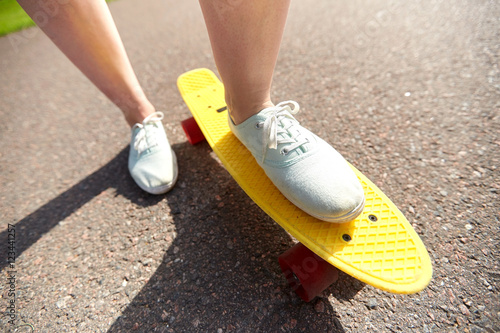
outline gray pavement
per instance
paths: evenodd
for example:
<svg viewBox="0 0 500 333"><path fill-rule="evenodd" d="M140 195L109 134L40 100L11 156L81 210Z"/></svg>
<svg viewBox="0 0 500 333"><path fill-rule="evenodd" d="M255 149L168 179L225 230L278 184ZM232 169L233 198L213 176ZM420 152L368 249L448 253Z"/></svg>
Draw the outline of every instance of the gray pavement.
<svg viewBox="0 0 500 333"><path fill-rule="evenodd" d="M499 208L500 122L499 27L500 7L496 1L348 1L309 0L293 1L276 71L273 93L275 101L295 99L303 108L297 119L337 148L349 160L386 192L413 224L427 246L434 265L434 277L428 289L415 295L393 295L366 285L344 274L320 297L307 305L295 296L280 273L277 257L295 241L255 206L218 162L207 144L189 146L178 123L190 115L177 90L176 77L185 71L199 67L215 68L202 17L196 1L122 0L109 4L136 72L152 102L166 114L164 123L179 160L180 174L176 188L167 195L150 196L135 186L127 171L129 131L119 111L35 28L0 38L0 201L1 308L0 329L13 332L8 307L14 299L18 325L31 324L37 332L492 332L500 330ZM7 266L9 224L15 225L15 265ZM16 332L31 332L31 326L21 326ZM15 284L9 279L15 270Z"/></svg>

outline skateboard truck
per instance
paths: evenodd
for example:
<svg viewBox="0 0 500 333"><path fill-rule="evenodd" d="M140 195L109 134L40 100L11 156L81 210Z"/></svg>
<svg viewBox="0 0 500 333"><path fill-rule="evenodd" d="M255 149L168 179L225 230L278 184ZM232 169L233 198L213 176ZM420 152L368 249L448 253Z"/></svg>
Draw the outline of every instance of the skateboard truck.
<svg viewBox="0 0 500 333"><path fill-rule="evenodd" d="M295 245L282 254L278 258L281 269L291 287L302 300L308 302L312 300L321 293L338 279L338 269L333 266L317 255L301 243Z"/></svg>
<svg viewBox="0 0 500 333"><path fill-rule="evenodd" d="M182 127L188 140L190 144L194 145L198 143L202 142L206 140L204 135L198 125L196 121L193 117L189 117L191 118L186 119L181 122Z"/></svg>

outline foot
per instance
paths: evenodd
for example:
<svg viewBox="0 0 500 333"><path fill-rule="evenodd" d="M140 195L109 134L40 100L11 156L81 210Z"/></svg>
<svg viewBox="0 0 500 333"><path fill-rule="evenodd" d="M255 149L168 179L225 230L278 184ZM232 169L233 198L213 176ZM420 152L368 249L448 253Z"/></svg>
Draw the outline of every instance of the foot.
<svg viewBox="0 0 500 333"><path fill-rule="evenodd" d="M177 179L178 172L176 156L169 143L162 123L163 113L159 112L155 112L144 119L142 124L138 123L133 126L128 165L130 173L134 180L140 188L149 193L154 194L162 194L168 192L174 185Z"/></svg>
<svg viewBox="0 0 500 333"><path fill-rule="evenodd" d="M299 111L299 105L293 101L287 101L265 109L236 126L229 116L229 125L232 131L238 138L250 151L271 180L284 196L305 212L317 218L328 222L341 223L353 220L363 211L365 199L363 189L357 177L343 157L332 147L323 140L300 125L293 115Z"/></svg>

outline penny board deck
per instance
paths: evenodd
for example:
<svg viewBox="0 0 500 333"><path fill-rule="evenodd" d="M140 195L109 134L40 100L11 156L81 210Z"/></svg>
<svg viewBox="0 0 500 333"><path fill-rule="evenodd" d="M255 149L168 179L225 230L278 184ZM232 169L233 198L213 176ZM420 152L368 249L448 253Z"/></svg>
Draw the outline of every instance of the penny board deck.
<svg viewBox="0 0 500 333"><path fill-rule="evenodd" d="M427 251L422 241L399 209L368 179L364 175L351 165L363 186L366 200L365 208L362 214L349 223L337 224L320 221L302 211L285 198L269 179L250 153L230 131L224 96L224 87L216 75L210 70L201 68L184 73L178 79L178 87L181 94L209 144L231 175L252 200L283 228L304 245L327 261L341 270L359 280L375 287L389 292L406 294L419 292L429 284L432 276L432 265Z"/></svg>

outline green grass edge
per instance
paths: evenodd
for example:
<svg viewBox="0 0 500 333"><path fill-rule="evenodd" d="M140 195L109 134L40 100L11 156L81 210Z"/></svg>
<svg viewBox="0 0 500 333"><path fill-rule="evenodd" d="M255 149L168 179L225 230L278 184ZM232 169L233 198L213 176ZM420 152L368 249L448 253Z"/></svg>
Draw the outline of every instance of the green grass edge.
<svg viewBox="0 0 500 333"><path fill-rule="evenodd" d="M0 37L7 35L10 33L14 32L30 27L35 26L35 23L33 21L18 3L16 0L0 0ZM108 3L115 0L107 0Z"/></svg>
<svg viewBox="0 0 500 333"><path fill-rule="evenodd" d="M15 0L0 0L0 36L4 36L12 32L18 31L25 28L30 27L36 25Z"/></svg>

